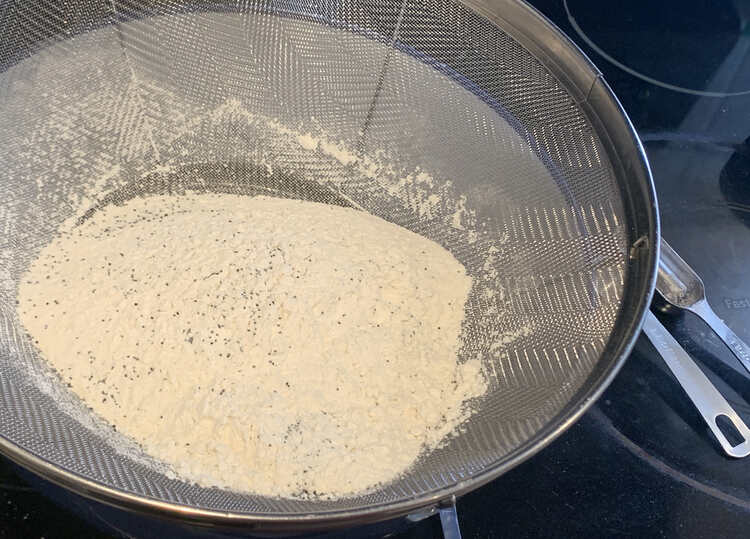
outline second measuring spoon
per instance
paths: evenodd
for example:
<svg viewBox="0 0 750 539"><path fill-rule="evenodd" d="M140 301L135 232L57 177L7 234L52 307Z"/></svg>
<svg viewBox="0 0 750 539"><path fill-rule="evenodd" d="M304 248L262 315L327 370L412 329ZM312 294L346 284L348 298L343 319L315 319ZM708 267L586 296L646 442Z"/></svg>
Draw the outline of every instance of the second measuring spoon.
<svg viewBox="0 0 750 539"><path fill-rule="evenodd" d="M704 284L698 275L669 245L662 237L656 288L659 293L670 304L694 313L706 322L722 341L726 344L749 373L750 371L750 349L716 314L708 303L706 298Z"/></svg>

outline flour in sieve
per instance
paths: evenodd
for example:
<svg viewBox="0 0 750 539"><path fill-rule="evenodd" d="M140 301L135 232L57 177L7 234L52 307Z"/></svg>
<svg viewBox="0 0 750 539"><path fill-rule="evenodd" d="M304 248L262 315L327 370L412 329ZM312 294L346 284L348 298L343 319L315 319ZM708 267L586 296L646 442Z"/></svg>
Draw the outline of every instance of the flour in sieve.
<svg viewBox="0 0 750 539"><path fill-rule="evenodd" d="M478 359L456 363L465 305L472 283L461 264L439 244L362 211L297 200L212 194L188 194L181 196L154 196L100 209L80 225L61 234L43 249L22 280L19 291L19 317L42 353L74 391L101 416L189 481L266 495L341 497L364 491L397 478L413 464L420 454L436 447L469 416L469 400L485 393L486 383Z"/></svg>

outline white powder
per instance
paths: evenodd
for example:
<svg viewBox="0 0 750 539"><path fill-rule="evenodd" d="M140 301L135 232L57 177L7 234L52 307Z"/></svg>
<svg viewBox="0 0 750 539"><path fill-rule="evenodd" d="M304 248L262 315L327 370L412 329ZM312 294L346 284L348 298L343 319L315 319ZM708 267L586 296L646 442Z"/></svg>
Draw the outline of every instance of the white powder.
<svg viewBox="0 0 750 539"><path fill-rule="evenodd" d="M357 156L353 153L345 148L344 144L335 144L325 139L321 139L319 144L324 153L332 157L345 166L355 163L357 160Z"/></svg>
<svg viewBox="0 0 750 539"><path fill-rule="evenodd" d="M309 150L314 150L318 145L318 140L309 133L305 134L301 134L296 137L298 142L304 149Z"/></svg>
<svg viewBox="0 0 750 539"><path fill-rule="evenodd" d="M274 496L343 496L358 493L399 477L422 453L435 448L469 416L468 400L482 395L487 389L478 360L456 363L464 307L472 284L462 265L439 245L396 225L357 210L289 199L209 194L136 198L121 206L106 206L81 225L64 232L44 248L20 283L20 318L41 352L77 395L122 433L138 441L150 455L171 465L181 477L202 484Z"/></svg>
<svg viewBox="0 0 750 539"><path fill-rule="evenodd" d="M66 219L69 224L117 190L152 177L156 173L169 174L208 163L246 163L265 167L269 175L282 172L326 187L355 206L375 212L392 207L394 216L404 212L412 217L398 221L411 229L432 231L431 237L441 237L450 251L458 254L473 278L472 298L483 308L471 309L463 328L468 336L464 353L483 357L483 370L492 385L496 362L504 361L511 339L519 328L531 327L530 321L518 320L512 309L513 282L504 280L502 268L511 253L505 239L493 236L493 228L479 222L475 210L476 197L463 200L448 171L413 149L379 149L375 137L360 146L355 129L343 129L326 111L320 111L320 119L292 114L273 118L287 108L270 106L267 97L244 99L229 91L226 98L201 102L182 92L181 86L161 86L147 77L136 79L122 59L122 44L117 30L110 28L84 34L60 47L53 46L10 69L0 77L0 86L7 88L0 125L0 157L5 166L1 174L6 191L0 213L6 244L0 250L0 288L10 304L17 299L18 284L26 265ZM27 371L33 384L52 397L65 412L106 440L113 449L154 469L154 463L99 422L35 361L36 352L11 359L16 366ZM206 14L197 26L209 36L226 27L229 15ZM476 256L465 257L464 245L470 245ZM461 130L465 114L451 123ZM366 197L356 197L360 185L366 189ZM494 146L500 153L511 146Z"/></svg>

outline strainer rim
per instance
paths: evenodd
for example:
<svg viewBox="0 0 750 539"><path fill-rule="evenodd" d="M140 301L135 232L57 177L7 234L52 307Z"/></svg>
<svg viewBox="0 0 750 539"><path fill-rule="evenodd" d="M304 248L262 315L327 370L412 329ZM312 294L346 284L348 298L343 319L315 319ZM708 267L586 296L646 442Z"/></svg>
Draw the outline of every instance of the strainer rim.
<svg viewBox="0 0 750 539"><path fill-rule="evenodd" d="M537 453L568 429L599 397L623 365L639 333L654 290L658 257L659 221L655 190L645 153L632 124L601 74L583 52L558 28L530 5L518 0L493 0L491 7L478 0L459 0L468 8L497 25L540 61L588 113L607 119L606 134L618 129L617 154L631 174L645 204L643 216L649 220L643 248L631 251L631 263L641 265L640 281L632 285L642 291L629 313L618 312L616 322L627 325L617 343L611 336L607 347L597 361L597 367L562 411L526 442L472 477L412 498L349 509L339 509L309 513L247 513L213 510L159 500L113 488L56 465L0 435L0 453L42 477L83 496L127 510L179 521L247 529L265 529L278 531L327 529L381 521L406 515L413 511L432 507L484 485Z"/></svg>

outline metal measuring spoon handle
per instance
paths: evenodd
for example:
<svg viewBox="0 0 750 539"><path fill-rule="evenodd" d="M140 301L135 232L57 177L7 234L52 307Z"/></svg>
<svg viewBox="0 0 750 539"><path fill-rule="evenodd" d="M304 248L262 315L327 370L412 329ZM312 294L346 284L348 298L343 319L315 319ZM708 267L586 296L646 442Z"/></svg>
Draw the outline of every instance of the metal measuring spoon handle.
<svg viewBox="0 0 750 539"><path fill-rule="evenodd" d="M750 347L739 338L715 313L706 300L704 284L697 273L674 251L665 240L661 237L659 264L656 288L663 298L674 306L691 311L705 321L717 335L729 348L746 369L750 373Z"/></svg>
<svg viewBox="0 0 750 539"><path fill-rule="evenodd" d="M717 335L731 350L744 367L750 372L750 347L735 334L715 313L706 300L701 300L692 306L689 310L705 321Z"/></svg>
<svg viewBox="0 0 750 539"><path fill-rule="evenodd" d="M736 412L682 347L650 311L646 314L643 329L703 418L727 455L737 458L741 458L750 454L750 430ZM732 445L718 426L717 420L720 416L724 416L730 420L744 440L738 445Z"/></svg>

